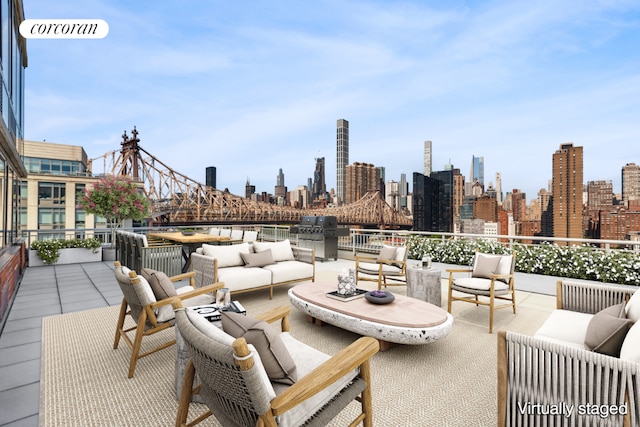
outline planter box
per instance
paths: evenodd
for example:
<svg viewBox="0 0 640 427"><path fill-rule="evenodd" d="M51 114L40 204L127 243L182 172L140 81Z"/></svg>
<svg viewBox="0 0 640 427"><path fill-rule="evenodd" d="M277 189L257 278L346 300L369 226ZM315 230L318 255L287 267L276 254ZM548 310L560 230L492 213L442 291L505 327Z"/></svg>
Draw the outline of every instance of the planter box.
<svg viewBox="0 0 640 427"><path fill-rule="evenodd" d="M53 265L57 265L77 263L97 262L102 261L102 248L97 248L94 253L94 249L78 248L67 248L63 249L60 249L60 255L57 261ZM48 265L41 260L37 254L37 251L29 249L29 267Z"/></svg>

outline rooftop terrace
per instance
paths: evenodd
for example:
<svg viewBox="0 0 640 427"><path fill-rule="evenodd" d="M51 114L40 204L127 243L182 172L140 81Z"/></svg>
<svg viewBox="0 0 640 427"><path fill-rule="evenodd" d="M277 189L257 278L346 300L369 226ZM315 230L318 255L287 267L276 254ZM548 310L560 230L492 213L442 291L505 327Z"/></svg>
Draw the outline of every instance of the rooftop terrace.
<svg viewBox="0 0 640 427"><path fill-rule="evenodd" d="M0 338L0 377L2 381L0 387L0 426L37 426L39 421L42 323L42 317L121 304L122 294L114 278L112 262L96 262L55 266L27 267ZM554 286L540 287L540 283L529 275L520 274L516 278L516 287L518 291L518 307L531 307L543 314L555 309ZM341 251L338 261L316 262L316 272L339 272L354 265L349 253ZM443 307L446 307L446 284L443 279ZM443 271L449 266L435 263L433 267ZM266 291L256 291L264 293L267 299Z"/></svg>

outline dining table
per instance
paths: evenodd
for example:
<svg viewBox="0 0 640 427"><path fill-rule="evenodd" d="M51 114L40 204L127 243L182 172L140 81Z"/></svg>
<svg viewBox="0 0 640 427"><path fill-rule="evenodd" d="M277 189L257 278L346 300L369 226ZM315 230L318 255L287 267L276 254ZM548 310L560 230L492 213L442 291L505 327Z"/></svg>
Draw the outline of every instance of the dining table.
<svg viewBox="0 0 640 427"><path fill-rule="evenodd" d="M150 238L159 239L173 243L182 244L183 248L183 252L184 264L182 270L183 273L188 271L190 266L190 255L198 249L204 243L214 245L228 245L240 243L243 241L226 236L217 236L204 233L179 232L149 232L148 235Z"/></svg>

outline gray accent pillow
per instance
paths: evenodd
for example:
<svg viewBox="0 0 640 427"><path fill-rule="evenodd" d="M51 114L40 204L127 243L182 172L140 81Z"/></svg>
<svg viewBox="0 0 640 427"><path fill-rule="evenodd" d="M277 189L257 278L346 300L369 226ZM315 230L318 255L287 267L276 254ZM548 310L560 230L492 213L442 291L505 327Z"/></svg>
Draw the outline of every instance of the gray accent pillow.
<svg viewBox="0 0 640 427"><path fill-rule="evenodd" d="M585 346L592 351L605 354L619 358L621 348L628 331L635 324L632 320L625 317L625 303L621 303L604 309L595 314L588 325L585 337Z"/></svg>
<svg viewBox="0 0 640 427"><path fill-rule="evenodd" d="M248 344L253 345L258 353L262 362L268 377L273 381L288 384L293 384L297 379L297 368L294 361L280 336L279 332L266 322L255 319L238 313L228 312L222 312L222 325L224 332L235 338L244 337Z"/></svg>
<svg viewBox="0 0 640 427"><path fill-rule="evenodd" d="M388 246L384 245L380 251L380 252L377 258L378 261L385 260L395 260L396 248L392 246Z"/></svg>
<svg viewBox="0 0 640 427"><path fill-rule="evenodd" d="M248 268L255 267L262 267L268 265L275 264L272 254L271 249L264 250L266 251L255 253L240 253L240 255L245 264L244 267Z"/></svg>
<svg viewBox="0 0 640 427"><path fill-rule="evenodd" d="M168 276L163 272L147 268L142 268L141 275L143 277L148 281L155 296L157 301L172 297L177 295L175 287Z"/></svg>
<svg viewBox="0 0 640 427"><path fill-rule="evenodd" d="M501 258L500 256L488 256L483 254L477 253L472 273L472 277L481 278L485 278L490 279L492 274L496 274Z"/></svg>

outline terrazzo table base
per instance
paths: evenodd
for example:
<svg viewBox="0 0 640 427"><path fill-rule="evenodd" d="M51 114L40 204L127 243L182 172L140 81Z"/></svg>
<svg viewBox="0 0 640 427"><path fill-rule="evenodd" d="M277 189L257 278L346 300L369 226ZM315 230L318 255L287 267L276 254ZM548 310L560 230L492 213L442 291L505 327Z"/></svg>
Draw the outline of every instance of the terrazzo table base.
<svg viewBox="0 0 640 427"><path fill-rule="evenodd" d="M450 333L453 325L453 317L443 309L427 302L397 294L393 303L383 305L371 304L364 297L345 302L326 297L327 293L336 290L337 285L333 283L310 282L293 287L288 291L289 299L293 306L307 314L309 321L321 325L325 323L365 336L376 338L380 343L380 350L384 351L396 344L418 345L425 344L444 338Z"/></svg>

